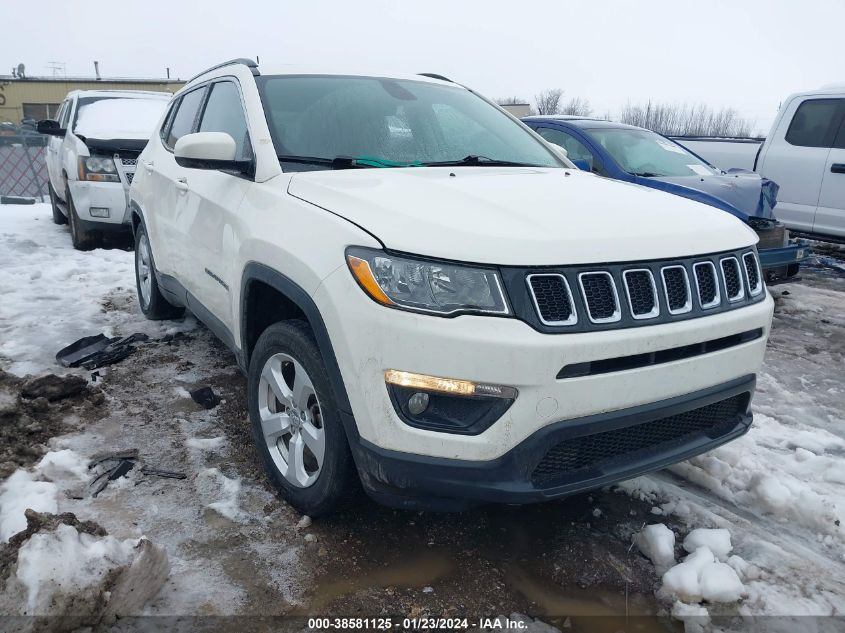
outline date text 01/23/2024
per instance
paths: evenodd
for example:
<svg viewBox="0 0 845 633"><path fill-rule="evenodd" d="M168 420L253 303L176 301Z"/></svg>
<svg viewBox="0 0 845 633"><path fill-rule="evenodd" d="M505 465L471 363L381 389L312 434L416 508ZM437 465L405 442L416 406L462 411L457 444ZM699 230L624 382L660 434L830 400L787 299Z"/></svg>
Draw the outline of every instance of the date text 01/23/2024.
<svg viewBox="0 0 845 633"><path fill-rule="evenodd" d="M510 630L519 631L527 628L527 623L521 620L504 617L490 618L480 618L474 621L467 618L438 618L434 617L408 618L374 617L369 618L309 618L308 623L308 629L314 631L339 630L368 630L429 631L459 631L476 627L489 630Z"/></svg>

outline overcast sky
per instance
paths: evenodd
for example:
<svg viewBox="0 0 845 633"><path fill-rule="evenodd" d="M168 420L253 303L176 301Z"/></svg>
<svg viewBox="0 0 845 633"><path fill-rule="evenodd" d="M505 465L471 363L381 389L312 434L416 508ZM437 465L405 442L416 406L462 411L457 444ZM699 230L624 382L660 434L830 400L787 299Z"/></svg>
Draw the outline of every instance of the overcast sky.
<svg viewBox="0 0 845 633"><path fill-rule="evenodd" d="M531 100L543 88L562 88L568 96L588 98L596 114L615 113L627 102L662 101L734 107L766 132L782 99L789 93L845 80L844 32L845 0L700 0L537 2L488 0L356 1L149 0L120 2L81 2L74 0L43 0L38 3L4 2L2 35L0 39L0 74L23 62L29 75L52 75L48 62L64 62L68 75L92 75L95 58L104 76L163 76L168 66L173 76L185 78L226 58L259 56L262 63L299 63L411 72L436 72L467 84L492 98L518 96Z"/></svg>

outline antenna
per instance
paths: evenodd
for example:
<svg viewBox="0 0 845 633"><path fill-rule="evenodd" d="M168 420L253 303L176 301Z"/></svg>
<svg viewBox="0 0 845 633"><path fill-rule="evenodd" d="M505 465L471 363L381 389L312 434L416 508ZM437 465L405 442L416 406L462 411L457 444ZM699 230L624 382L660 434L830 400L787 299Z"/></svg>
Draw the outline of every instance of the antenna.
<svg viewBox="0 0 845 633"><path fill-rule="evenodd" d="M66 65L64 62L54 61L50 61L47 65L48 69L52 70L52 76L55 77L62 76L66 77Z"/></svg>

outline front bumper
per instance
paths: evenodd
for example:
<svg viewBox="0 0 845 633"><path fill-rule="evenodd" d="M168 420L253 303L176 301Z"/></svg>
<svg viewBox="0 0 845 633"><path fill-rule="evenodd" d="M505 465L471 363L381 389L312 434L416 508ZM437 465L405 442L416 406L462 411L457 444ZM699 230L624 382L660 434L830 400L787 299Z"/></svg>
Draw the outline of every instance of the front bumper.
<svg viewBox="0 0 845 633"><path fill-rule="evenodd" d="M499 459L537 432L551 425L643 406L705 390L759 372L774 309L771 297L744 307L702 317L642 327L563 334L543 334L518 319L466 315L448 319L386 308L370 300L356 284L345 265L327 277L312 295L325 323L348 397L354 429L364 445L409 455L483 462ZM520 395L502 417L478 435L460 435L411 427L398 416L385 385L384 372L389 369L515 387ZM697 356L630 369L577 377L557 378L563 367L690 346L758 329L762 330L762 337Z"/></svg>
<svg viewBox="0 0 845 633"><path fill-rule="evenodd" d="M770 270L799 264L808 258L810 251L810 247L799 242L792 240L789 246L778 248L774 248L759 250L758 253L762 268L764 272Z"/></svg>
<svg viewBox="0 0 845 633"><path fill-rule="evenodd" d="M429 457L382 449L365 440L350 438L357 466L367 492L380 502L397 507L451 510L486 502L515 504L538 502L567 496L640 475L708 451L747 432L753 420L749 408L755 385L755 376L745 376L727 383L686 395L630 409L557 422L534 433L501 457L481 462ZM576 455L566 453L567 447L585 447Z"/></svg>
<svg viewBox="0 0 845 633"><path fill-rule="evenodd" d="M131 216L128 211L127 199L124 186L122 182L111 183L73 180L68 182L76 212L86 228L91 228L97 230L107 230L111 229L120 230L131 227ZM109 217L92 217L90 210L93 207L109 210Z"/></svg>

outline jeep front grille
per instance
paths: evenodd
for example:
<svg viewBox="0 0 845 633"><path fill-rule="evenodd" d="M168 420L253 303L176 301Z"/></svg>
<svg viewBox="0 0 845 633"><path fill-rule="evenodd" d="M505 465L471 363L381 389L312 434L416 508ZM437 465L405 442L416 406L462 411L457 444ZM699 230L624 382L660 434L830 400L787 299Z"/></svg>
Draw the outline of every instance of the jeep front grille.
<svg viewBox="0 0 845 633"><path fill-rule="evenodd" d="M503 268L505 280L514 302L516 315L541 331L564 333L641 326L663 322L693 318L740 307L761 300L764 295L758 260L753 248L738 251L673 260L600 265L592 267L570 266L549 269Z"/></svg>

